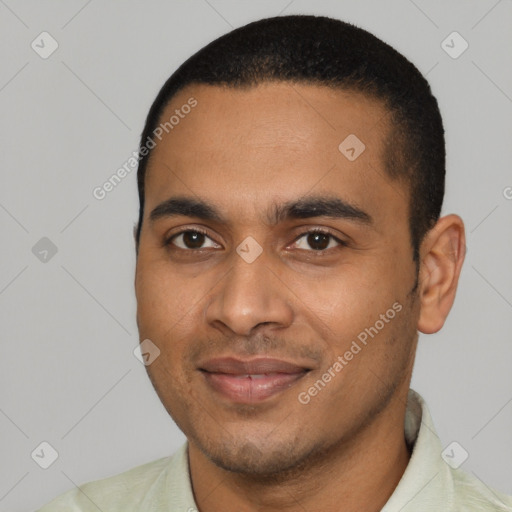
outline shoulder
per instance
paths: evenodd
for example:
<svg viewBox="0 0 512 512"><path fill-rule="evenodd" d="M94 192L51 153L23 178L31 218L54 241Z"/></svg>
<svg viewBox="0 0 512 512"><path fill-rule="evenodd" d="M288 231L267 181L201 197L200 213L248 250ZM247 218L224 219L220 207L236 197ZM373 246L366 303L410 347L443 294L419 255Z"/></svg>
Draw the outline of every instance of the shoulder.
<svg viewBox="0 0 512 512"><path fill-rule="evenodd" d="M443 449L425 400L416 392L410 388L408 398L405 425L405 435L407 443L413 448L412 455L403 477L391 499L389 510L406 510L410 503L410 510L448 510L452 512L512 512L512 497L494 489L481 480L474 474L466 472L463 468L453 468L443 457ZM410 491L414 495L417 499L411 500Z"/></svg>
<svg viewBox="0 0 512 512"><path fill-rule="evenodd" d="M149 495L158 488L158 484L165 480L169 467L178 462L180 450L172 456L164 457L138 466L116 475L86 483L59 496L51 502L41 508L38 512L85 512L102 510L110 512L126 512L140 510L140 506Z"/></svg>
<svg viewBox="0 0 512 512"><path fill-rule="evenodd" d="M512 496L508 496L490 487L474 476L459 469L457 470L452 470L455 504L454 510L458 510L470 512L481 512L485 511L494 512L512 512Z"/></svg>

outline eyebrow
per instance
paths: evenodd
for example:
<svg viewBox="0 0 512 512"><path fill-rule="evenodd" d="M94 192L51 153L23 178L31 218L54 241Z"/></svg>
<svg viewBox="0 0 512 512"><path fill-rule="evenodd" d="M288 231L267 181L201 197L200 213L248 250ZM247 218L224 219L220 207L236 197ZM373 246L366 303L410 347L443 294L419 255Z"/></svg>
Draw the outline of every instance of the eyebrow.
<svg viewBox="0 0 512 512"><path fill-rule="evenodd" d="M342 199L337 197L321 196L307 196L309 197L278 204L272 204L266 215L268 224L275 225L286 220L318 217L339 218L352 220L365 225L371 225L373 221L372 217L366 212ZM149 218L151 222L167 217L180 216L194 217L207 221L214 221L224 224L229 223L215 206L204 200L185 197L171 197L156 206L151 212Z"/></svg>

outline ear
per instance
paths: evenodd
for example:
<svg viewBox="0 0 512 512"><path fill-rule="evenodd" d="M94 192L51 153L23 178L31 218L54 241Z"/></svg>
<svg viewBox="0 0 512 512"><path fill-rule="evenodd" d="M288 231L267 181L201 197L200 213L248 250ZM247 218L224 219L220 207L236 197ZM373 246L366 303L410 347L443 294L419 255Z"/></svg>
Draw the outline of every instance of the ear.
<svg viewBox="0 0 512 512"><path fill-rule="evenodd" d="M134 225L133 230L133 234L135 245L136 254L138 254L138 248L137 237L138 223L137 221Z"/></svg>
<svg viewBox="0 0 512 512"><path fill-rule="evenodd" d="M420 252L420 287L419 291L420 309L418 324L418 330L423 333L430 334L437 332L442 328L454 301L459 278L465 254L465 233L463 221L459 216L452 214L439 219L435 226L427 233L421 245Z"/></svg>

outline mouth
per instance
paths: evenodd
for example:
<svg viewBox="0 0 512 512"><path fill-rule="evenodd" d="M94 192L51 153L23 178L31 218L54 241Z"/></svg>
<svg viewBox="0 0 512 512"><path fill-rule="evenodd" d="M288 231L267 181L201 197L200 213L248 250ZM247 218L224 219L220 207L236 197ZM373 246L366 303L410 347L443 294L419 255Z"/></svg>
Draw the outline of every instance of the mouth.
<svg viewBox="0 0 512 512"><path fill-rule="evenodd" d="M234 358L220 358L210 360L203 364L199 369L203 375L208 386L215 392L233 402L248 404L260 402L278 394L292 387L312 369L282 360L266 358L261 358L249 360L242 360Z"/></svg>

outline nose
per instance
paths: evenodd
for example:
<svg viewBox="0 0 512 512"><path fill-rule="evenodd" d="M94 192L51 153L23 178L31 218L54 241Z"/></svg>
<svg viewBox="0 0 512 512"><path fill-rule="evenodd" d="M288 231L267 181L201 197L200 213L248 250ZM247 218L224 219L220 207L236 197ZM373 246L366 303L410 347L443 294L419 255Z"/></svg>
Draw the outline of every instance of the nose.
<svg viewBox="0 0 512 512"><path fill-rule="evenodd" d="M233 256L233 265L216 286L206 308L206 321L211 325L222 330L228 329L239 336L248 336L254 333L257 327L262 324L266 324L270 327L281 328L289 326L293 319L293 312L290 299L293 294L283 281L269 265L268 259L263 254L251 263L244 261L236 252Z"/></svg>

